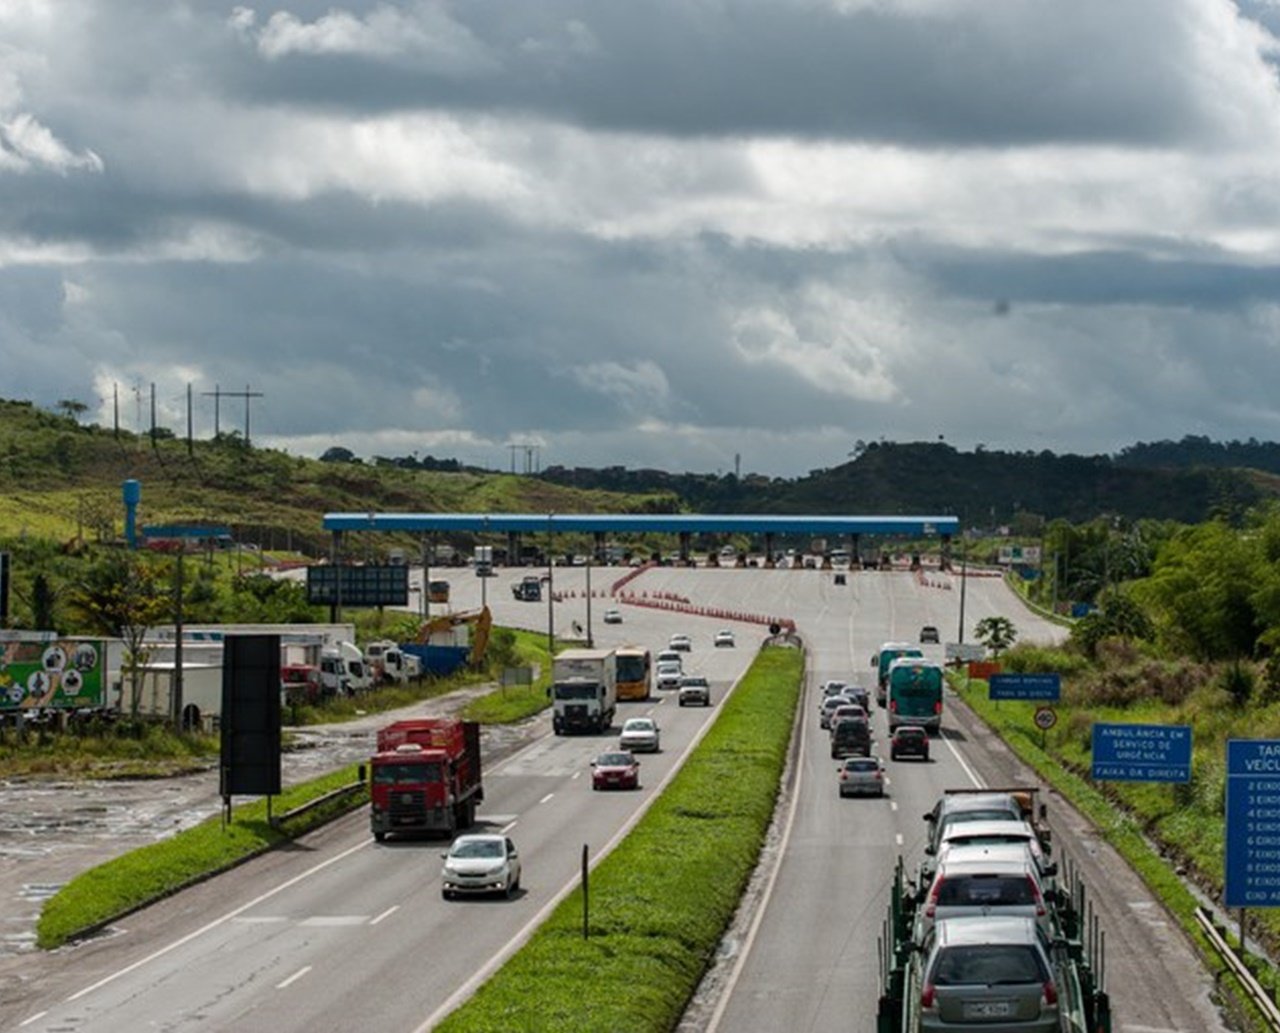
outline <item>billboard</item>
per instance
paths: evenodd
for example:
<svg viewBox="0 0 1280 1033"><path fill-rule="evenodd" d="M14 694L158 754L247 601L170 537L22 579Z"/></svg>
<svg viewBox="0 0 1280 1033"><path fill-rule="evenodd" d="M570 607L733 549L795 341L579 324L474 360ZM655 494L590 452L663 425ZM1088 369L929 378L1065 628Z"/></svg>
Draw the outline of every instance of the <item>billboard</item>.
<svg viewBox="0 0 1280 1033"><path fill-rule="evenodd" d="M1041 561L1041 547L1035 546L1006 545L998 548L998 562L1002 565L1039 565Z"/></svg>
<svg viewBox="0 0 1280 1033"><path fill-rule="evenodd" d="M0 643L0 712L45 708L100 708L105 705L106 687L106 645L104 641L77 639L19 640Z"/></svg>
<svg viewBox="0 0 1280 1033"><path fill-rule="evenodd" d="M339 565L314 565L307 567L307 602L313 605L340 605L353 607L370 606L408 606L408 568L404 566L382 565L345 566Z"/></svg>

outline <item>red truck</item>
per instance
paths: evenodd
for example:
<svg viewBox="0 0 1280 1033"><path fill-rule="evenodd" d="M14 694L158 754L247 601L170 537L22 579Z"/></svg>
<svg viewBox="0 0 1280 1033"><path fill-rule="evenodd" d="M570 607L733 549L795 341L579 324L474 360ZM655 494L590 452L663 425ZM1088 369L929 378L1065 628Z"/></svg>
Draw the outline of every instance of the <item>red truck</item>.
<svg viewBox="0 0 1280 1033"><path fill-rule="evenodd" d="M371 828L375 839L382 842L387 834L440 831L450 834L473 825L476 806L483 800L479 724L450 718L421 718L397 721L377 731L376 752L371 761Z"/></svg>

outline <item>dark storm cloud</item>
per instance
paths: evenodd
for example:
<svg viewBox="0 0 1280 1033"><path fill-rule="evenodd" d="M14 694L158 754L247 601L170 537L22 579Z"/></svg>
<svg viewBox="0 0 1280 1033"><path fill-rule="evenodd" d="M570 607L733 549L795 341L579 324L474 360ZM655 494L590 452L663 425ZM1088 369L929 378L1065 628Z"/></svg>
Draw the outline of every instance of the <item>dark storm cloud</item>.
<svg viewBox="0 0 1280 1033"><path fill-rule="evenodd" d="M784 135L965 147L1052 141L1162 144L1197 136L1216 137L1223 128L1184 72L1195 57L1193 28L1183 9L1152 1L1120 4L1098 0L1054 5L1002 0L987 3L851 4L739 2L554 0L532 6L484 0L445 9L426 4L406 7L406 23L424 11L446 10L458 32L473 43L474 62L442 66L408 46L402 54L313 52L300 42L250 67L237 60L237 88L255 99L368 113L406 107L521 112L596 128L684 135ZM248 40L279 38L267 20L272 8L262 8ZM315 28L328 14L289 16L297 28ZM349 5L356 18L369 8Z"/></svg>

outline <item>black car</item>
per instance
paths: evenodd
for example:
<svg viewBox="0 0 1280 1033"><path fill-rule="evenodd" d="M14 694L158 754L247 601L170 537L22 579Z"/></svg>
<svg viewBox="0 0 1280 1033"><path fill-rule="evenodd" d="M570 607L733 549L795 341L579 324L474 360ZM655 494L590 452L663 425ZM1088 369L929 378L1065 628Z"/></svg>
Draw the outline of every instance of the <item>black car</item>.
<svg viewBox="0 0 1280 1033"><path fill-rule="evenodd" d="M865 718L852 717L843 719L834 724L831 731L831 758L843 758L851 755L870 756L871 750L871 738L869 724Z"/></svg>
<svg viewBox="0 0 1280 1033"><path fill-rule="evenodd" d="M940 636L938 628L934 626L926 625L921 628L919 638L919 643L931 643L936 644L940 642Z"/></svg>
<svg viewBox="0 0 1280 1033"><path fill-rule="evenodd" d="M894 730L890 743L890 753L891 759L896 760L904 756L912 756L919 757L927 761L929 757L930 743L927 731L922 727L914 725L901 725Z"/></svg>

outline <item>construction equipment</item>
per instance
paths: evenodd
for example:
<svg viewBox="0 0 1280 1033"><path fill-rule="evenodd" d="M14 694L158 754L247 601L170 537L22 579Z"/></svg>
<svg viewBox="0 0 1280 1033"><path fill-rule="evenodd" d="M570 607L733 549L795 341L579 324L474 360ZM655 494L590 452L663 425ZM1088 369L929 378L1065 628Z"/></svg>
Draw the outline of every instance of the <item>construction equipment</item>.
<svg viewBox="0 0 1280 1033"><path fill-rule="evenodd" d="M428 675L447 675L466 665L476 667L483 663L487 648L492 622L491 613L487 606L476 610L456 612L433 617L421 625L416 641L401 644L401 650L405 653L419 658L422 672Z"/></svg>

